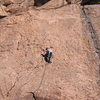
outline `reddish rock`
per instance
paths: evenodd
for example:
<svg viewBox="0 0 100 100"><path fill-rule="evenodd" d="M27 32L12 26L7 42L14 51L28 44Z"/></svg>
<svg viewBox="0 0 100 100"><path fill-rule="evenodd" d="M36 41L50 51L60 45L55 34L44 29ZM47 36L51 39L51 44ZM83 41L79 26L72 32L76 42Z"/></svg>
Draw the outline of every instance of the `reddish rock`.
<svg viewBox="0 0 100 100"><path fill-rule="evenodd" d="M59 1L57 5L53 5L52 0L46 4L42 6L46 8L46 9L41 9L37 10L33 8L23 12L20 11L19 7L26 7L25 9L30 6L23 6L28 3L26 2L21 3L20 6L16 4L12 4L7 6L7 10L13 14L9 16L0 20L0 100L33 100L33 94L31 93L35 91L35 95L38 100L99 100L100 91L99 82L99 57L98 57L93 39L91 36L91 33L87 27L87 21L83 15L81 7L78 5L74 4L57 8L58 9L48 9L50 7L49 4L52 4L52 7L58 7L61 2ZM53 54L52 63L48 64L42 55L45 54L45 49L51 47L53 48ZM95 25L99 20L95 23L96 17L100 15L98 14L99 10L92 16L92 9L87 13L91 12L90 16L92 21L94 25L98 31L97 35L99 36L99 23L97 26ZM20 13L14 13L18 11ZM94 19L92 18L94 15Z"/></svg>

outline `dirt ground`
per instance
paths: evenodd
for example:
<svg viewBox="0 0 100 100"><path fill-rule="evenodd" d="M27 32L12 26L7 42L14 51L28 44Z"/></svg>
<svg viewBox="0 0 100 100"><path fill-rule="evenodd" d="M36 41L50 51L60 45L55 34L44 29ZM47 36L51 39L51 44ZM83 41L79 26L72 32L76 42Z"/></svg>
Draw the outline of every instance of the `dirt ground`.
<svg viewBox="0 0 100 100"><path fill-rule="evenodd" d="M85 19L82 14L80 6L72 4L73 5L66 6L58 9L44 10L37 10L33 9L26 12L21 13L17 14L4 18L0 22L0 96L1 100L32 100L32 94L28 92L35 92L37 100L100 100L99 96L100 90L97 80L98 80L99 70L98 65L99 59L92 39L85 27L84 21ZM42 55L47 47L53 47L53 54L52 63L48 64L44 59Z"/></svg>

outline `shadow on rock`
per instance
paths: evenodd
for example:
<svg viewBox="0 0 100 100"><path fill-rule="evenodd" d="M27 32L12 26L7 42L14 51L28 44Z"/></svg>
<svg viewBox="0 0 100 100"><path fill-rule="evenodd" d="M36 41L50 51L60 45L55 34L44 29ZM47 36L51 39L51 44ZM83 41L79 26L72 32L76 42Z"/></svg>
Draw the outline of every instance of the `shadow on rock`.
<svg viewBox="0 0 100 100"><path fill-rule="evenodd" d="M5 16L0 16L0 19L7 17Z"/></svg>
<svg viewBox="0 0 100 100"><path fill-rule="evenodd" d="M82 0L81 6L82 5L89 5L100 4L100 0Z"/></svg>
<svg viewBox="0 0 100 100"><path fill-rule="evenodd" d="M51 0L34 0L34 6L37 6L38 7L43 5L50 1Z"/></svg>

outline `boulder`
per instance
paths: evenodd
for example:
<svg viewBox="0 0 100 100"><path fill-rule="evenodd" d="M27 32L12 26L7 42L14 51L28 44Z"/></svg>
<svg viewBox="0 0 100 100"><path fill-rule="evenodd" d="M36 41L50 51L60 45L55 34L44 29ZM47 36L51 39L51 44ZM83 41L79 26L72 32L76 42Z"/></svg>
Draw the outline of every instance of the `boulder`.
<svg viewBox="0 0 100 100"><path fill-rule="evenodd" d="M9 14L5 11L6 7L2 5L0 5L0 18L1 18L8 15Z"/></svg>
<svg viewBox="0 0 100 100"><path fill-rule="evenodd" d="M15 1L17 2L8 6L7 7L7 11L13 14L14 13L15 13L28 10L29 7L34 5L34 0L25 0L22 2L23 1L18 2L20 1Z"/></svg>
<svg viewBox="0 0 100 100"><path fill-rule="evenodd" d="M54 8L59 7L65 4L67 4L66 0L56 0L58 1L54 0L52 0L48 2L41 6L41 5L40 3L39 6L40 6L43 8ZM39 5L37 5L37 6L38 6Z"/></svg>
<svg viewBox="0 0 100 100"><path fill-rule="evenodd" d="M11 4L16 2L13 0L0 0L0 3L6 6L10 5Z"/></svg>
<svg viewBox="0 0 100 100"><path fill-rule="evenodd" d="M40 0L34 0L35 4L35 6L45 8L50 8L59 7L66 4L73 4L81 2L81 0L46 0L46 3L45 3Z"/></svg>
<svg viewBox="0 0 100 100"><path fill-rule="evenodd" d="M16 4L11 4L13 5L9 5L6 10L8 12L12 14L19 12L23 9L20 5Z"/></svg>

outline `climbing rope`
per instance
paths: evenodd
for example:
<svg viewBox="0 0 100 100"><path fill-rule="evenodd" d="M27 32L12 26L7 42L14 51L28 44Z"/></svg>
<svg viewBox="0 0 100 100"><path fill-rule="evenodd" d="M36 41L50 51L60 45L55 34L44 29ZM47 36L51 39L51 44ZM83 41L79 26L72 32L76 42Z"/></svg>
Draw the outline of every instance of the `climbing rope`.
<svg viewBox="0 0 100 100"><path fill-rule="evenodd" d="M37 89L35 90L33 91L35 92L29 92L27 93L31 93L33 96L32 100L34 100L35 99L36 100L36 95L35 93L39 90L43 82L46 70L47 63L46 65L45 63L44 69L41 80Z"/></svg>
<svg viewBox="0 0 100 100"><path fill-rule="evenodd" d="M39 90L43 82L43 80L45 75L46 69L47 64L45 64L44 70L42 76L40 83L38 87L34 92L35 93Z"/></svg>

